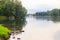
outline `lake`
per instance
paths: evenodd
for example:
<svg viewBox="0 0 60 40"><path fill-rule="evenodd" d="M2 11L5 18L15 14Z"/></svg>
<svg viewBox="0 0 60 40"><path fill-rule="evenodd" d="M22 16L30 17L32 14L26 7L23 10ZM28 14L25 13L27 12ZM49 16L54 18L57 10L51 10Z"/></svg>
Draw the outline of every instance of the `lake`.
<svg viewBox="0 0 60 40"><path fill-rule="evenodd" d="M43 17L27 17L26 20L27 22L23 29L24 31L25 32L15 35L17 34L11 35L11 36L9 40L16 40L18 39L16 38L22 38L20 39L17 40L21 40L60 40L60 21L59 23L60 20L58 20L54 18L54 21L53 18ZM13 39L13 36L15 36L15 38ZM59 18L58 17L58 19L59 19Z"/></svg>

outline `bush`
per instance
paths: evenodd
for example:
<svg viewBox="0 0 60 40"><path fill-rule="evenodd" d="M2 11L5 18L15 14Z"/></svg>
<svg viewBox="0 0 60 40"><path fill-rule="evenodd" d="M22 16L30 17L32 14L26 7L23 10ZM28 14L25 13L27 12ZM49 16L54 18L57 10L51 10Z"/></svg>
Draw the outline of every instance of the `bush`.
<svg viewBox="0 0 60 40"><path fill-rule="evenodd" d="M9 36L10 30L2 25L0 25L0 38L2 38L7 39Z"/></svg>

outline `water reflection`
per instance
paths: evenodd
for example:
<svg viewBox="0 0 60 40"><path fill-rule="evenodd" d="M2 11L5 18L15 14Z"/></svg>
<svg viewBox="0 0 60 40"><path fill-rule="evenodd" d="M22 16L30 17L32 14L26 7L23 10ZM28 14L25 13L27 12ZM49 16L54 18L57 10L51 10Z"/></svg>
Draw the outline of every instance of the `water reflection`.
<svg viewBox="0 0 60 40"><path fill-rule="evenodd" d="M7 26L9 29L12 30L11 35L9 40L17 40L18 39L18 40L58 40L60 36L59 35L60 35L60 32L57 32L57 31L60 31L60 17L47 17L47 16L46 17L26 17L26 21L27 21L27 23L26 26L25 26L25 23L26 23L25 20L24 21L20 21L20 20L5 20L6 21L0 22L0 24L4 24L4 26ZM21 32L24 32L24 33L21 33ZM21 34L23 35L21 36ZM23 30L23 29L25 29ZM58 22L59 22L59 23ZM24 26L25 26L25 27ZM25 32L24 31L25 31ZM56 32L57 32L57 33Z"/></svg>
<svg viewBox="0 0 60 40"><path fill-rule="evenodd" d="M60 23L55 23L58 22L57 20L57 17L55 21L53 21L53 18L49 18L49 17L47 17L45 18L45 17L43 18L43 17L28 17L26 19L27 20L27 23L24 29L26 31L22 34L22 37L21 40L57 40L59 38L57 37L57 39L54 38L57 36L57 31L60 31ZM55 18L54 19L55 19ZM56 22L55 21L56 21ZM60 22L60 21L59 22Z"/></svg>
<svg viewBox="0 0 60 40"><path fill-rule="evenodd" d="M38 16L34 17L38 20L41 19L39 20L44 20L51 21L56 22L54 23L60 22L60 16L56 17L46 16Z"/></svg>
<svg viewBox="0 0 60 40"><path fill-rule="evenodd" d="M26 22L25 17L24 19L15 19L15 20L9 20L9 19L7 19L0 22L0 24L4 25L6 27L11 30L11 35L9 40L12 40L12 39L16 40L15 39L18 39L19 40L20 39L20 37L17 37L18 34L20 34L25 31L24 30L22 30ZM11 38L13 38L11 39ZM20 36L20 35L19 35ZM17 38L16 37L17 37Z"/></svg>

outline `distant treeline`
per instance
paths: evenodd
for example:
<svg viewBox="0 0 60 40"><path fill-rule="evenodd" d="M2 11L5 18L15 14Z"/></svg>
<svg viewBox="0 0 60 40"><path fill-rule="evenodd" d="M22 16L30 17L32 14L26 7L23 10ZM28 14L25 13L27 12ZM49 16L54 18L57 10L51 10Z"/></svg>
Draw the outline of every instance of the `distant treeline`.
<svg viewBox="0 0 60 40"><path fill-rule="evenodd" d="M45 12L37 12L33 15L36 16L51 16L56 17L60 16L60 9L55 9Z"/></svg>

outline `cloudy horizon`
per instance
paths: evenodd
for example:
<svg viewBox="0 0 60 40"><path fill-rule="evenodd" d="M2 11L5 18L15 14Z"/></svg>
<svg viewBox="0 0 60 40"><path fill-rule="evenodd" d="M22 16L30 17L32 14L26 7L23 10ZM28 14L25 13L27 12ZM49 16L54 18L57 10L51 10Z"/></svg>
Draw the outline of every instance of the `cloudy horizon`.
<svg viewBox="0 0 60 40"><path fill-rule="evenodd" d="M60 10L60 0L20 0L22 1L22 5L27 9L28 13L34 13L40 11L45 11L50 10L55 8L59 8Z"/></svg>

